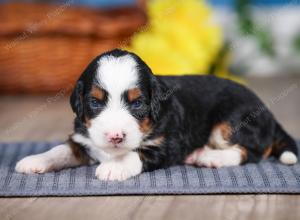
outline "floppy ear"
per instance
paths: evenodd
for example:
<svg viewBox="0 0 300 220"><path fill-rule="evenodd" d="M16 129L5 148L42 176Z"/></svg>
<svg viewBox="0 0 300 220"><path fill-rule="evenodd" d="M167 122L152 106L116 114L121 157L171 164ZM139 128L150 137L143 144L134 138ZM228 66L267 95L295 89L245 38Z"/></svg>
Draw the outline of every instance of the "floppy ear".
<svg viewBox="0 0 300 220"><path fill-rule="evenodd" d="M163 107L164 101L165 103L169 96L168 94L169 88L162 82L156 77L153 75L152 74L151 81L151 101L150 105L151 111L151 116L154 121L155 121L159 120L160 116L163 112Z"/></svg>
<svg viewBox="0 0 300 220"><path fill-rule="evenodd" d="M70 102L73 112L76 113L76 114L78 118L82 118L83 114L83 82L80 80L78 80L74 89L72 93L70 98Z"/></svg>

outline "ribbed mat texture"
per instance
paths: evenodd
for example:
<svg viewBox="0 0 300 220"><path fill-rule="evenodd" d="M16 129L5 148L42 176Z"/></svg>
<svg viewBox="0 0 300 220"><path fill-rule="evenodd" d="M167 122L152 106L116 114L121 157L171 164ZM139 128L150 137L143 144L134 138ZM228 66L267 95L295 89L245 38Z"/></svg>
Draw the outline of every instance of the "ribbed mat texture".
<svg viewBox="0 0 300 220"><path fill-rule="evenodd" d="M18 160L28 155L44 152L59 142L26 142L22 143L0 143L0 196L4 197L15 196L73 196L96 195L135 195L142 194L146 195L155 194L197 194L244 193L300 193L300 163L293 166L287 166L280 164L277 160L273 159L256 164L249 164L242 166L231 167L218 169L202 168L197 168L189 166L177 166L166 169L162 169L140 175L123 182L108 182L99 180L94 176L96 165L67 169L58 172L54 172L43 174L28 175L16 173L13 168Z"/></svg>

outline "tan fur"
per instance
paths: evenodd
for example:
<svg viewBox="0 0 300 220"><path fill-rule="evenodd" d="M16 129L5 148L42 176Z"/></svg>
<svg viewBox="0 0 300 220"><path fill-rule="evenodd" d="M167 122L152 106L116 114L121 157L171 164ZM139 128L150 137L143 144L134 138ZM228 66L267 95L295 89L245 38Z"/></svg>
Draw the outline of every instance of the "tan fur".
<svg viewBox="0 0 300 220"><path fill-rule="evenodd" d="M160 146L163 142L164 140L164 136L159 136L159 137L153 140L153 142L156 146Z"/></svg>
<svg viewBox="0 0 300 220"><path fill-rule="evenodd" d="M93 86L91 92L91 96L92 96L100 100L103 100L105 95L104 91L101 89L95 86Z"/></svg>
<svg viewBox="0 0 300 220"><path fill-rule="evenodd" d="M159 147L162 145L165 139L163 135L160 136L153 139L148 140L145 142L144 142L142 147L137 149L137 151L142 161L145 161L150 159L146 157L143 153L143 149L149 149Z"/></svg>
<svg viewBox="0 0 300 220"><path fill-rule="evenodd" d="M70 139L69 139L68 143L71 149L73 154L78 161L83 164L87 164L89 163L89 159L85 152L84 152L78 144L74 142Z"/></svg>
<svg viewBox="0 0 300 220"><path fill-rule="evenodd" d="M105 95L104 91L100 88L96 86L93 86L91 90L91 96L99 100L103 100ZM90 123L89 117L88 119L85 115L85 121L84 123L87 128L89 128L91 125L91 121Z"/></svg>
<svg viewBox="0 0 300 220"><path fill-rule="evenodd" d="M139 123L140 129L140 131L144 133L144 134L148 134L151 130L152 126L151 120L149 118L145 118L142 122Z"/></svg>
<svg viewBox="0 0 300 220"><path fill-rule="evenodd" d="M225 140L229 141L231 137L232 131L231 126L227 123L222 123L216 127L218 128L216 129L220 129L222 135Z"/></svg>
<svg viewBox="0 0 300 220"><path fill-rule="evenodd" d="M161 146L165 139L163 135L160 136L153 139L148 140L143 143L143 145L147 147L147 145L150 146L157 147Z"/></svg>
<svg viewBox="0 0 300 220"><path fill-rule="evenodd" d="M272 151L272 146L270 146L266 148L263 154L263 158L265 159L269 157L271 155Z"/></svg>
<svg viewBox="0 0 300 220"><path fill-rule="evenodd" d="M272 153L277 154L279 153L277 152L282 152L282 149L286 148L286 144L278 142L279 141L274 141L271 146L272 150Z"/></svg>
<svg viewBox="0 0 300 220"><path fill-rule="evenodd" d="M217 125L213 127L211 134L209 138L209 145L214 148L218 149L222 149L227 148L231 146L230 141L232 130L229 124L224 122Z"/></svg>
<svg viewBox="0 0 300 220"><path fill-rule="evenodd" d="M136 88L128 90L128 95L127 93L128 97L128 100L131 102L135 100L141 96L141 94L142 94L140 89L139 88Z"/></svg>

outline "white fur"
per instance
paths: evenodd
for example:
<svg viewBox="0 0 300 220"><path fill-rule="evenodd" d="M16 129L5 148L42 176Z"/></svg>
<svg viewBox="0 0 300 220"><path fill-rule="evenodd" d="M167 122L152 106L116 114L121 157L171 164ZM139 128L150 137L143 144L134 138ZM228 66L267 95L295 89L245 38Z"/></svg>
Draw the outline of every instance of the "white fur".
<svg viewBox="0 0 300 220"><path fill-rule="evenodd" d="M119 105L118 101L120 101L120 94L127 90L127 89L135 87L138 81L137 63L129 54L124 56L118 57L110 56L106 56L102 58L98 61L99 66L97 72L97 78L102 87L107 91L112 98L118 98L114 100L113 104Z"/></svg>
<svg viewBox="0 0 300 220"><path fill-rule="evenodd" d="M129 89L137 87L138 79L137 64L133 58L129 55L119 57L109 56L101 58L98 62L99 66L97 72L97 79L100 84L108 93L108 102L107 102L104 110L96 117L90 120L91 125L88 129L89 135L93 146L100 148L107 153L116 156L126 153L133 149L139 147L142 140L143 134L139 129L139 125L137 121L126 108L123 102L122 95ZM106 139L105 133L125 133L126 135L125 140L116 147Z"/></svg>
<svg viewBox="0 0 300 220"><path fill-rule="evenodd" d="M212 145L216 148L220 149L224 149L229 147L230 145L227 140L225 140L220 129L214 129L211 135L210 134L209 143Z"/></svg>
<svg viewBox="0 0 300 220"><path fill-rule="evenodd" d="M125 155L118 157L113 158L113 159L102 163L97 167L96 172L96 176L101 180L122 181L139 174L142 172L142 163L140 159L138 154L135 152L130 152Z"/></svg>
<svg viewBox="0 0 300 220"><path fill-rule="evenodd" d="M29 174L36 173L43 173L68 167L71 167L80 165L80 161L77 160L73 154L71 149L67 144L63 144L57 146L46 152L40 154L28 156L19 161L16 165L15 169L17 172Z"/></svg>
<svg viewBox="0 0 300 220"><path fill-rule="evenodd" d="M289 151L286 151L282 153L279 159L281 163L288 165L292 165L297 163L297 157L294 153Z"/></svg>
<svg viewBox="0 0 300 220"><path fill-rule="evenodd" d="M142 140L143 134L139 129L138 123L134 117L124 108L110 108L108 107L103 111L95 118L91 120L91 126L88 130L93 145L100 148L107 153L116 155L123 152L124 153L129 151L135 148L139 147ZM125 139L116 149L113 144L108 142L108 140L105 135L106 132L120 132L118 133L124 132L126 135Z"/></svg>
<svg viewBox="0 0 300 220"><path fill-rule="evenodd" d="M92 141L88 138L83 136L84 135L79 134L75 134L73 135L72 136L72 140L73 140L77 143L81 144L81 145L85 146L85 148L89 149L89 153L88 151L89 156L95 160L95 161L100 162L106 161L112 158L112 156L105 152L101 149L95 146Z"/></svg>
<svg viewBox="0 0 300 220"><path fill-rule="evenodd" d="M242 154L241 150L237 147L232 147L225 149L212 149L208 147L204 147L204 149L200 152L202 153L198 153L195 163L199 166L211 167L220 168L218 167L233 166L240 165L242 161Z"/></svg>

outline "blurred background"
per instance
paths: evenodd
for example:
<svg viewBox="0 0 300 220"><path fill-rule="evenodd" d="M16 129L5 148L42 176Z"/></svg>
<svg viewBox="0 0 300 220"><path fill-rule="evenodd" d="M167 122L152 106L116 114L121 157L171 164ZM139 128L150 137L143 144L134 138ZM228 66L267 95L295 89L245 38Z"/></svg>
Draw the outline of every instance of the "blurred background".
<svg viewBox="0 0 300 220"><path fill-rule="evenodd" d="M49 139L63 139L72 129L72 114L68 104L68 95L71 91L75 82L90 60L100 53L118 47L132 51L141 56L157 75L211 74L237 81L246 85L255 91L264 101L287 130L296 137L300 137L300 94L299 90L300 76L300 0L85 0L66 0L44 1L30 0L16 1L0 0L0 121L1 127L0 140Z"/></svg>

